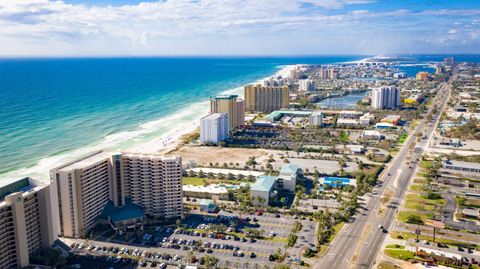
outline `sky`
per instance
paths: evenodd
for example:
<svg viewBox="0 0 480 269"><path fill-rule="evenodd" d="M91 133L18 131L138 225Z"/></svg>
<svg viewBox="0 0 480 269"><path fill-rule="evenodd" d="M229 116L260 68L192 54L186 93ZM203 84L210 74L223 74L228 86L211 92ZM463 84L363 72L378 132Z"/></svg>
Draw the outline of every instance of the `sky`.
<svg viewBox="0 0 480 269"><path fill-rule="evenodd" d="M135 56L156 55L160 56L193 55L348 55L358 54L367 55L465 53L480 53L480 0L254 0L163 0L159 1L121 0L0 0L0 56Z"/></svg>

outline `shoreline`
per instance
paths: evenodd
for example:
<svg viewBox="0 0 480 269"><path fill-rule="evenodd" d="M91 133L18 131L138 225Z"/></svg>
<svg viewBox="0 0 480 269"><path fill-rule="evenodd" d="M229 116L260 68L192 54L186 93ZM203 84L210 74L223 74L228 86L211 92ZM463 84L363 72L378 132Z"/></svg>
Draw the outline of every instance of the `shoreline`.
<svg viewBox="0 0 480 269"><path fill-rule="evenodd" d="M128 130L106 135L101 140L91 144L56 155L41 157L35 164L0 174L0 182L6 182L26 177L31 177L44 182L49 182L49 170L64 163L69 162L96 151L109 151L116 152L120 151L129 152L151 154L164 154L174 149L180 144L182 136L194 132L200 125L200 118L208 114L210 107L207 95L205 100L201 100L197 103L193 103L159 119L141 123L133 130ZM254 81L248 82L236 88L220 91L217 95L228 94L236 94L243 98L243 86L250 84L261 83L263 80L273 76L285 76L289 74L289 71L302 64L294 64L290 65L280 65L276 67L276 72L270 75ZM146 136L146 140L139 142L141 136Z"/></svg>

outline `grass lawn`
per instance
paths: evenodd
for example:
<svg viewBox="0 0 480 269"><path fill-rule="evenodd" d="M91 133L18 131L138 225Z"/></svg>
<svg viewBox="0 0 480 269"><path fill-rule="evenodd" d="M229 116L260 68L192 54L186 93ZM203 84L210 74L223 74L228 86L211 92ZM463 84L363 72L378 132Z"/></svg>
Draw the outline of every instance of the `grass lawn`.
<svg viewBox="0 0 480 269"><path fill-rule="evenodd" d="M324 252L328 249L327 245L331 242L340 231L343 227L346 224L343 222L341 222L337 224L333 227L333 232L331 236L329 238L327 243L319 246L319 251L318 249L319 256L322 256Z"/></svg>
<svg viewBox="0 0 480 269"><path fill-rule="evenodd" d="M423 221L425 222L427 218L431 218L435 215L432 213L424 214L416 211L410 210L406 210L408 211L400 211L397 216L397 219L405 223L407 222L409 216L411 215L415 215L420 216Z"/></svg>
<svg viewBox="0 0 480 269"><path fill-rule="evenodd" d="M191 177L183 177L182 180L182 184L185 185L192 185L201 186L205 185L206 181L206 179L205 178Z"/></svg>
<svg viewBox="0 0 480 269"><path fill-rule="evenodd" d="M463 242L447 239L440 238L436 237L435 242L440 243L442 243L453 246L461 246L465 247L469 245L478 249L478 245L465 243ZM401 236L402 240L414 239L417 238L417 235L413 233L403 232L398 232L394 231L389 233L392 238L400 238L397 236ZM431 241L432 239L432 234L426 235L423 234L419 236L419 240L427 240Z"/></svg>
<svg viewBox="0 0 480 269"><path fill-rule="evenodd" d="M379 263L377 267L379 269L399 269L401 268L392 263L384 261L383 261Z"/></svg>
<svg viewBox="0 0 480 269"><path fill-rule="evenodd" d="M417 174L416 176L417 176L413 181L414 183L419 184L423 184L427 183L427 180L422 176L424 175L419 174L421 175Z"/></svg>
<svg viewBox="0 0 480 269"><path fill-rule="evenodd" d="M397 141L397 144L401 145L406 141L408 137L408 133L402 133L399 137Z"/></svg>
<svg viewBox="0 0 480 269"><path fill-rule="evenodd" d="M420 162L419 166L424 169L431 167L433 165L433 161L420 161Z"/></svg>
<svg viewBox="0 0 480 269"><path fill-rule="evenodd" d="M405 247L401 245L397 244L389 244L391 245L386 245L386 247L384 248L391 249L404 249Z"/></svg>
<svg viewBox="0 0 480 269"><path fill-rule="evenodd" d="M410 190L415 192L419 192L423 191L422 189L422 185L420 184L413 184L410 186Z"/></svg>
<svg viewBox="0 0 480 269"><path fill-rule="evenodd" d="M386 255L392 258L402 260L407 260L412 259L415 257L415 253L410 251L399 249L387 249L384 251Z"/></svg>

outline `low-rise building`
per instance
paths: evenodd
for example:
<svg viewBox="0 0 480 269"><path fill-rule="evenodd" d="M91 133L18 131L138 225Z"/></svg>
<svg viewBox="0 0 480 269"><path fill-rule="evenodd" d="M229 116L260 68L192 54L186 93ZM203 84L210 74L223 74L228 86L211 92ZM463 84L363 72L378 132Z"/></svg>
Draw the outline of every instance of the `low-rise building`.
<svg viewBox="0 0 480 269"><path fill-rule="evenodd" d="M221 200L228 200L229 196L227 188L223 186L215 185L202 186L188 185L183 185L183 196L186 197L202 199Z"/></svg>
<svg viewBox="0 0 480 269"><path fill-rule="evenodd" d="M207 199L202 199L199 204L200 210L200 211L209 213L213 213L217 210L217 206L215 205L214 201Z"/></svg>
<svg viewBox="0 0 480 269"><path fill-rule="evenodd" d="M445 145L449 146L458 147L462 146L460 139L456 138L447 138L445 137L441 139L439 143L441 145Z"/></svg>
<svg viewBox="0 0 480 269"><path fill-rule="evenodd" d="M462 214L466 217L478 219L480 218L480 209L476 208L465 208L462 210Z"/></svg>
<svg viewBox="0 0 480 269"><path fill-rule="evenodd" d="M354 127L359 126L359 121L358 119L342 118L338 118L336 124L338 125L336 126L350 127Z"/></svg>
<svg viewBox="0 0 480 269"><path fill-rule="evenodd" d="M340 118L357 119L361 117L364 113L361 111L349 110L339 111L339 116Z"/></svg>
<svg viewBox="0 0 480 269"><path fill-rule="evenodd" d="M274 195L274 191L276 187L277 181L277 177L273 176L269 176L263 175L258 178L256 182L250 186L252 197L252 203L256 205L268 205L270 201L270 198Z"/></svg>
<svg viewBox="0 0 480 269"><path fill-rule="evenodd" d="M480 174L480 163L474 163L466 162L451 160L446 160L442 162L442 163L443 168L450 171L462 173L469 174L477 176Z"/></svg>
<svg viewBox="0 0 480 269"><path fill-rule="evenodd" d="M380 131L376 130L364 130L362 133L362 138L370 140L381 140L385 138L385 137Z"/></svg>
<svg viewBox="0 0 480 269"><path fill-rule="evenodd" d="M279 188L290 191L294 192L295 190L296 183L297 179L301 176L302 172L302 171L298 165L292 164L284 164L281 169L278 178L278 184Z"/></svg>
<svg viewBox="0 0 480 269"><path fill-rule="evenodd" d="M404 103L407 104L412 104L420 102L422 98L421 95L417 94L413 94L408 97L404 99Z"/></svg>
<svg viewBox="0 0 480 269"><path fill-rule="evenodd" d="M388 115L384 118L380 120L382 121L379 122L388 123L389 123L396 126L397 125L400 123L402 117L400 116L402 115Z"/></svg>
<svg viewBox="0 0 480 269"><path fill-rule="evenodd" d="M370 113L363 114L359 119L360 126L361 125L367 126L373 123L375 119L375 117L374 115Z"/></svg>

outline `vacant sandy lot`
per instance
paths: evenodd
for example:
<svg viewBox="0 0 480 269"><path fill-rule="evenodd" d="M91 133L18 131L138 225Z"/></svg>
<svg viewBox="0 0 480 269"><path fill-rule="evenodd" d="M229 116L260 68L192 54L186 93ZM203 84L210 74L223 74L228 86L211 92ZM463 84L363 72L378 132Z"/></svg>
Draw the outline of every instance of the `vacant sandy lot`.
<svg viewBox="0 0 480 269"><path fill-rule="evenodd" d="M181 156L183 163L190 161L194 161L197 165L202 166L208 166L210 162L213 163L217 163L221 164L226 163L235 163L237 162L241 165L245 165L245 162L252 156L256 157L257 162L260 162L268 157L266 150L258 149L230 148L213 147L199 146L183 146L181 149L168 153L167 156Z"/></svg>

